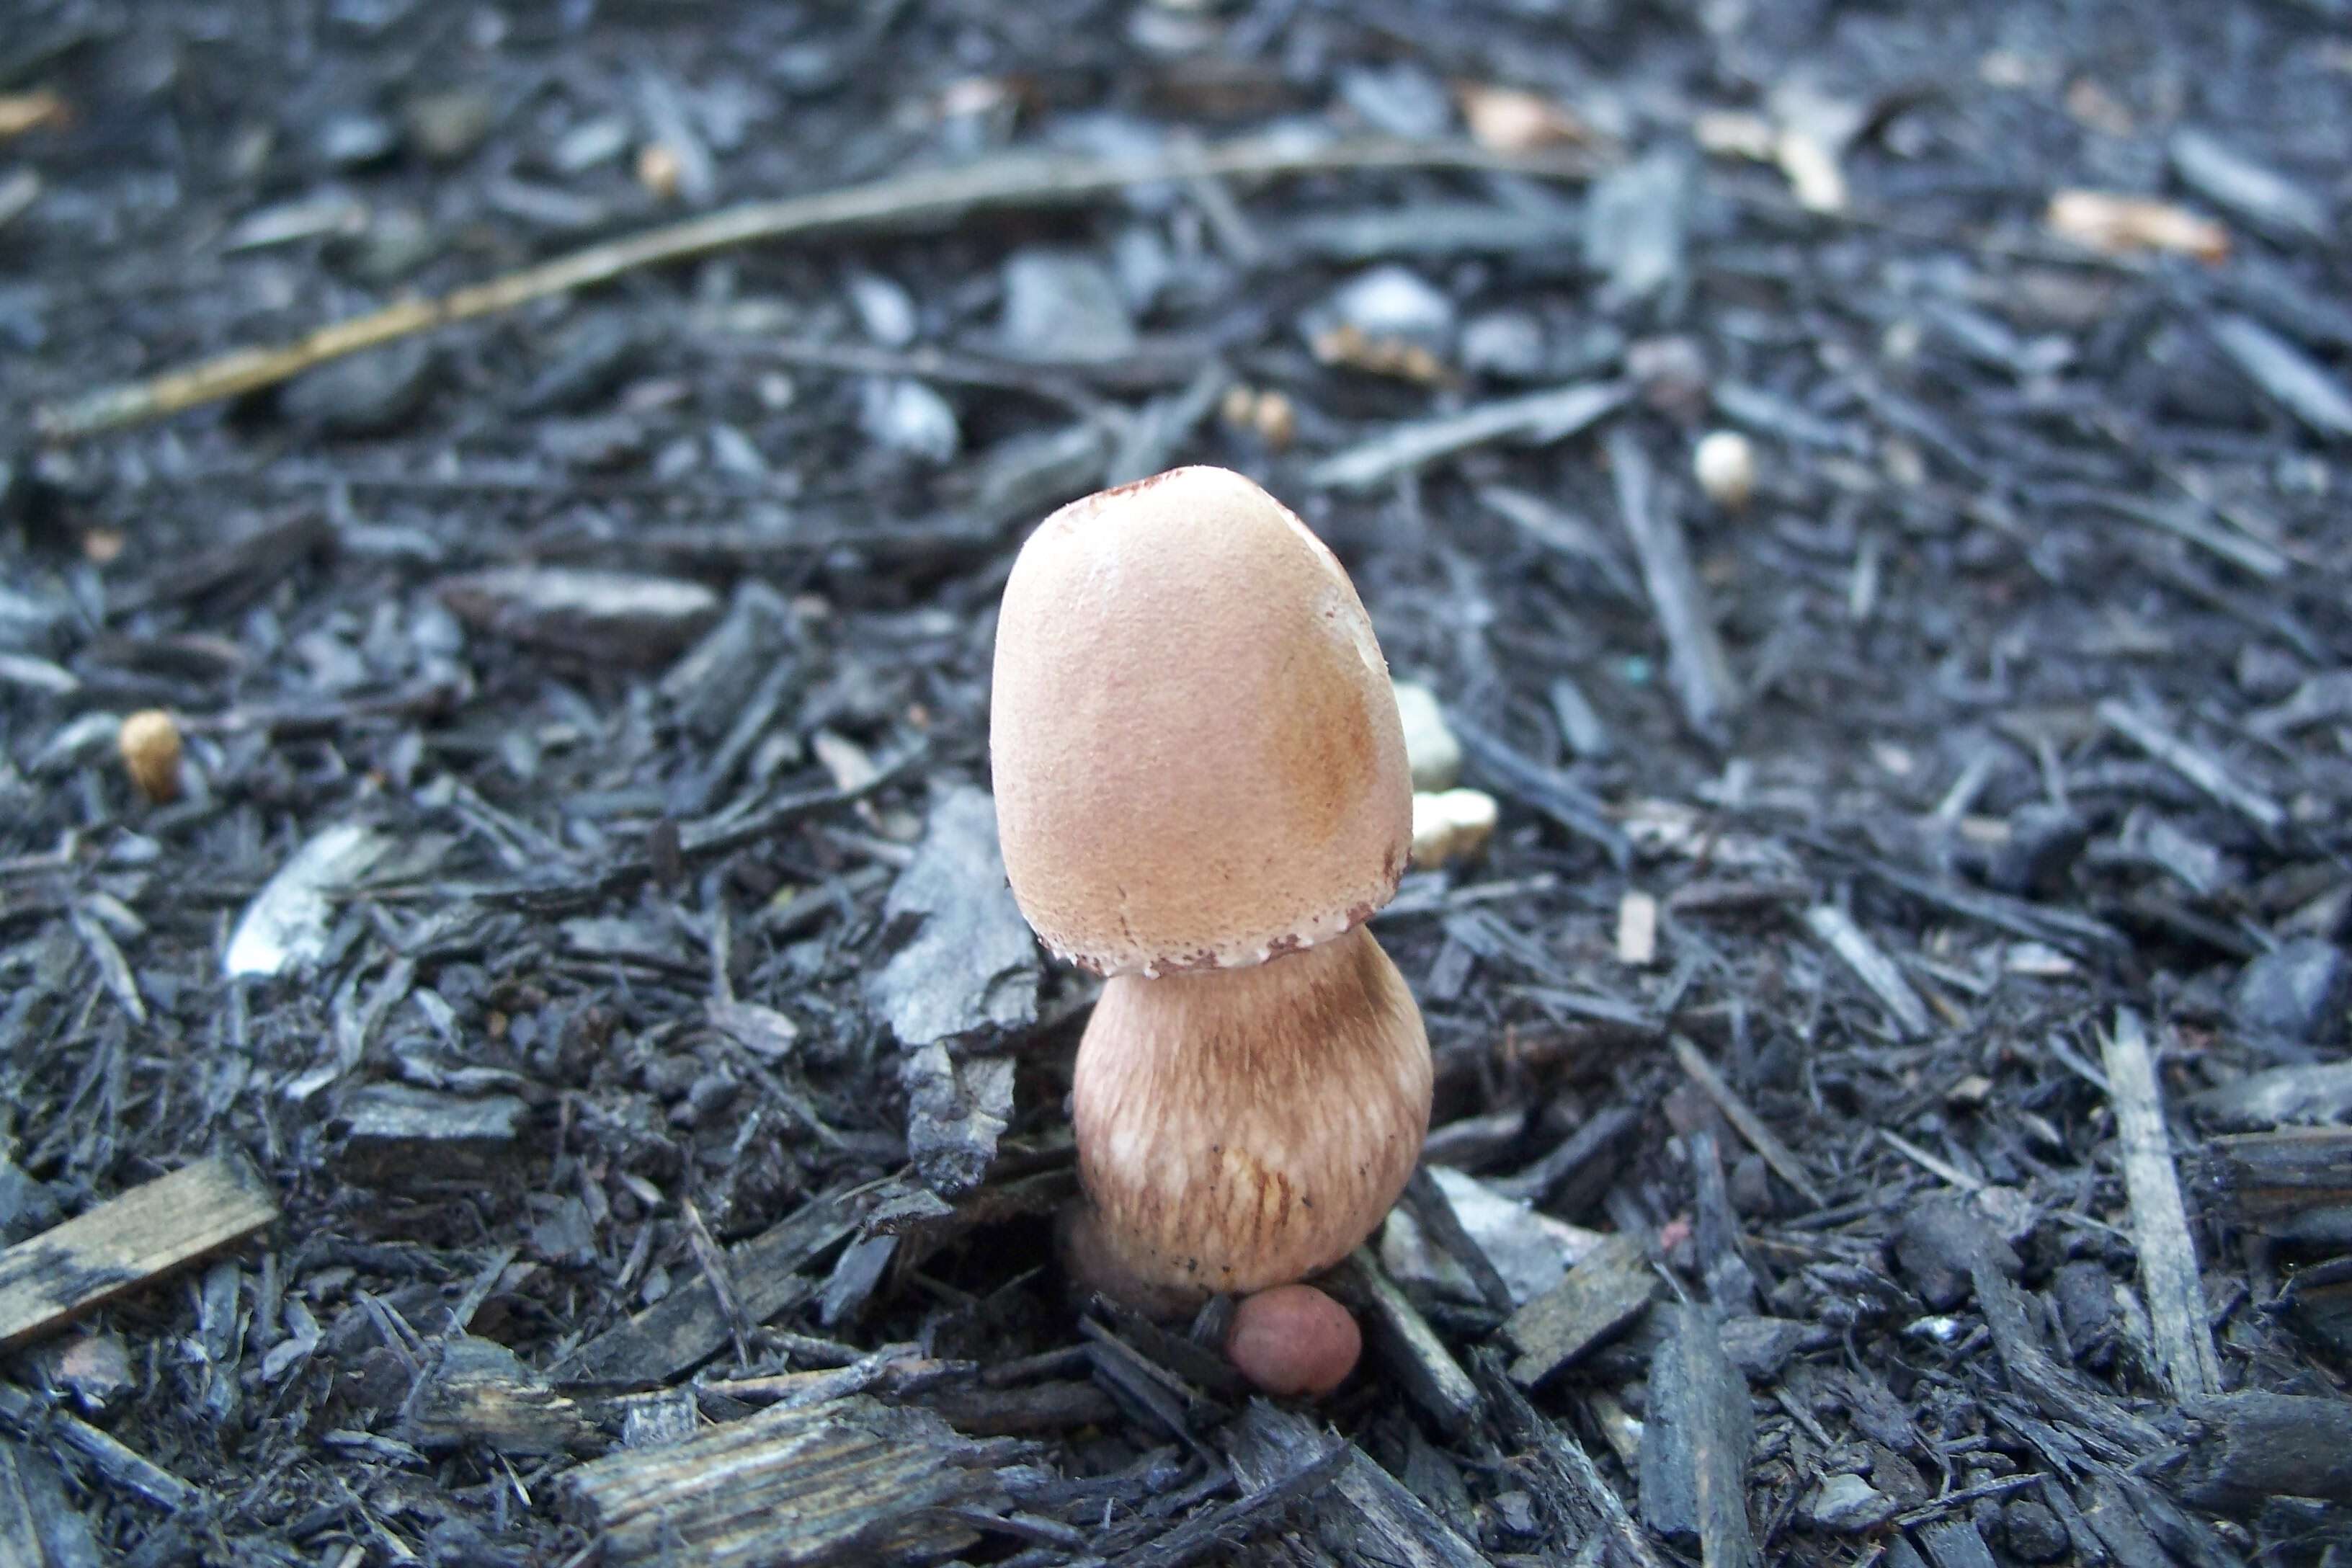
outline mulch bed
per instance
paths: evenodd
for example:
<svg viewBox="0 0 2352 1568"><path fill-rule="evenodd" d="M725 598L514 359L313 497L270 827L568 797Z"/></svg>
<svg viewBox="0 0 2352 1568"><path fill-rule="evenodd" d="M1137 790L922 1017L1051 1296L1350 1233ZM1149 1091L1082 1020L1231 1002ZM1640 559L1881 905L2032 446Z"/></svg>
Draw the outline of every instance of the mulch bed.
<svg viewBox="0 0 2352 1568"><path fill-rule="evenodd" d="M2333 0L2209 5L1580 0L486 6L386 0L202 7L18 0L0 34L0 1563L990 1563L2188 1564L2339 1561L2352 1492L2352 544L2347 542L2352 51ZM1095 983L1045 961L1005 892L985 786L993 605L1025 530L1062 500L1184 461L1242 468L1297 508L1352 571L1396 674L1434 693L1460 779L1500 806L1483 849L1415 870L1375 925L1427 1016L1439 1081L1426 1166L1382 1232L1330 1282L1369 1329L1365 1369L1319 1405L1251 1399L1213 1336L1069 1299L1052 1228L1076 1185L1064 1100ZM117 755L126 714L173 716L176 795L151 800Z"/></svg>

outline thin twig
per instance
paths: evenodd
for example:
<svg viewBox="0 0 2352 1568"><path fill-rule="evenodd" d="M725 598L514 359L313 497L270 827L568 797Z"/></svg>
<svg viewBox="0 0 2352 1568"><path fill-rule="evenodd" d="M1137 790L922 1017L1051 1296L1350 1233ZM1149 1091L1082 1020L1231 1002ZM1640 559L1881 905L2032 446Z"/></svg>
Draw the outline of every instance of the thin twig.
<svg viewBox="0 0 2352 1568"><path fill-rule="evenodd" d="M1967 1505L1986 1498L2001 1497L2040 1481L2042 1478L2036 1472L2009 1476L1949 1492L1895 1516L1895 1523L1907 1527L1944 1517Z"/></svg>
<svg viewBox="0 0 2352 1568"><path fill-rule="evenodd" d="M693 867L754 842L766 840L809 816L863 798L895 782L928 752L919 743L881 763L873 776L845 787L827 788L787 796L739 817L690 825L680 831L678 853L686 866ZM600 900L632 889L656 875L651 855L642 854L609 868L586 881L557 884L506 883L472 889L474 900L541 914L557 914L592 907Z"/></svg>
<svg viewBox="0 0 2352 1568"><path fill-rule="evenodd" d="M1670 677L1689 729L1702 740L1720 743L1726 724L1739 709L1742 696L1716 626L1715 613L1693 563L1680 520L1661 496L1651 463L1635 433L1622 426L1611 432L1605 446L1612 468L1622 524L1635 551L1653 610L1667 647Z"/></svg>
<svg viewBox="0 0 2352 1568"><path fill-rule="evenodd" d="M1538 156L1500 156L1467 143L1350 140L1312 148L1258 140L1139 157L1094 158L1018 153L955 169L900 175L831 191L753 202L585 248L435 298L409 300L324 327L287 345L236 351L152 378L101 390L37 414L37 429L50 443L74 441L268 387L329 361L429 330L510 310L530 301L611 281L627 273L751 244L948 222L973 211L1078 204L1137 185L1187 179L1269 178L1353 170L1447 168L1574 179L1591 174L1589 161L1555 152Z"/></svg>
<svg viewBox="0 0 2352 1568"><path fill-rule="evenodd" d="M1694 1043L1680 1035L1670 1036L1670 1047L1682 1069L1715 1101L1727 1119L1771 1169L1818 1209L1825 1201L1793 1152L1769 1131L1757 1114L1719 1075Z"/></svg>
<svg viewBox="0 0 2352 1568"><path fill-rule="evenodd" d="M1479 445L1508 437L1545 446L1580 432L1626 404L1632 393L1622 382L1580 382L1552 389L1483 403L1465 410L1399 426L1320 461L1305 475L1308 486L1368 491L1407 471Z"/></svg>
<svg viewBox="0 0 2352 1568"><path fill-rule="evenodd" d="M0 1384L0 1425L26 1437L46 1437L77 1452L112 1484L156 1507L173 1513L207 1508L211 1500L207 1493L143 1457L108 1434L88 1425L68 1412L51 1407L10 1384Z"/></svg>
<svg viewBox="0 0 2352 1568"><path fill-rule="evenodd" d="M1881 1126L1876 1131L1882 1141L1902 1154L1948 1184L1973 1194L1984 1192L1989 1184L1927 1152L1886 1128Z"/></svg>
<svg viewBox="0 0 2352 1568"><path fill-rule="evenodd" d="M1528 1456L1546 1500L1566 1505L1576 1521L1597 1523L1617 1557L1640 1568L1664 1568L1656 1548L1570 1431L1540 1415L1507 1376L1499 1352L1490 1347L1477 1352L1475 1362L1492 1412L1506 1436L1529 1449Z"/></svg>
<svg viewBox="0 0 2352 1568"><path fill-rule="evenodd" d="M1893 959L1867 936L1843 909L1824 903L1807 910L1803 919L1808 929L1846 964L1874 994L1905 1039L1916 1038L1932 1031L1933 1024L1926 1006Z"/></svg>
<svg viewBox="0 0 2352 1568"><path fill-rule="evenodd" d="M1257 1490L1208 1510L1197 1512L1154 1540L1131 1548L1111 1560L1116 1568L1177 1568L1206 1553L1238 1543L1256 1526L1261 1517L1317 1492L1339 1475L1355 1451L1348 1443L1333 1440L1323 1449Z"/></svg>
<svg viewBox="0 0 2352 1568"><path fill-rule="evenodd" d="M680 1196L679 1209L687 1238L729 1328L739 1367L750 1364L749 1343L753 1327L740 1303L726 1260L690 1198Z"/></svg>
<svg viewBox="0 0 2352 1568"><path fill-rule="evenodd" d="M2242 813L2264 831L2276 833L2288 822L2284 808L2266 795L2235 777L2222 762L2118 699L2107 699L2099 703L2096 712L2102 722L2215 800Z"/></svg>

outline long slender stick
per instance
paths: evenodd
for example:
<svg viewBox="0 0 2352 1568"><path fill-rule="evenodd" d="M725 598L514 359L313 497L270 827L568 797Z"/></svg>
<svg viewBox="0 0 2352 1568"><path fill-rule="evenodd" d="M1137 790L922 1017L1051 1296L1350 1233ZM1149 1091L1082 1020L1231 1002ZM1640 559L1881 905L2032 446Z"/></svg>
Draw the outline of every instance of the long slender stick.
<svg viewBox="0 0 2352 1568"><path fill-rule="evenodd" d="M1685 1037L1675 1034L1669 1041L1674 1056L1685 1072L1717 1104L1732 1125L1771 1168L1817 1208L1824 1205L1824 1200L1792 1151L1777 1138L1715 1068L1695 1044Z"/></svg>
<svg viewBox="0 0 2352 1568"><path fill-rule="evenodd" d="M1253 141L1142 157L1094 158L1015 153L962 168L901 175L827 192L750 203L583 249L436 298L411 300L326 326L289 344L234 352L145 380L106 388L38 413L36 427L48 442L71 442L272 385L320 363L425 331L513 309L532 300L606 282L629 272L752 243L947 221L972 211L1078 204L1134 185L1194 178L1266 178L1355 170L1446 168L1574 179L1591 174L1589 162L1554 153L1537 157L1499 155L1467 143L1349 141L1312 147Z"/></svg>
<svg viewBox="0 0 2352 1568"><path fill-rule="evenodd" d="M2188 1400L2221 1392L2221 1376L2195 1251L2163 1113L2160 1089L2147 1032L2138 1016L2127 1009L2117 1009L2113 1032L2102 1041L2123 1161L2131 1223L2159 1367L2177 1398Z"/></svg>

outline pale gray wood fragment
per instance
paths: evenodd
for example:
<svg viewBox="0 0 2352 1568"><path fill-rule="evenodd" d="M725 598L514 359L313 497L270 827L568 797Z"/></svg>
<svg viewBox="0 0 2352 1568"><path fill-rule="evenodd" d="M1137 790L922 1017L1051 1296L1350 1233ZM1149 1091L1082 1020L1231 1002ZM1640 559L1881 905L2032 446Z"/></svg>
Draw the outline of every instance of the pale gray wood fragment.
<svg viewBox="0 0 2352 1568"><path fill-rule="evenodd" d="M2154 1063L2145 1028L2136 1013L2121 1008L2104 1044L2104 1059L2117 1130L2143 1292L2150 1313L2158 1363L2176 1397L2186 1400L2221 1392L2221 1369L2208 1316L2200 1272L2172 1156Z"/></svg>
<svg viewBox="0 0 2352 1568"><path fill-rule="evenodd" d="M0 1252L0 1347L11 1346L58 1327L76 1314L268 1226L279 1213L275 1197L251 1168L234 1159L208 1158L131 1189L73 1218Z"/></svg>
<svg viewBox="0 0 2352 1568"><path fill-rule="evenodd" d="M1528 1304L1503 1325L1503 1335L1519 1352L1508 1370L1513 1380L1524 1386L1535 1386L1629 1323L1647 1307L1658 1284L1639 1242L1623 1236L1611 1236L1571 1268L1558 1286Z"/></svg>
<svg viewBox="0 0 2352 1568"><path fill-rule="evenodd" d="M566 1513L598 1535L604 1562L614 1563L697 1562L862 1563L961 1551L978 1538L970 1526L929 1510L961 1504L1000 1512L1011 1507L992 1471L1026 1451L1020 1443L965 1439L928 1409L893 1409L859 1395L801 1407L779 1406L666 1447L621 1450L567 1473L560 1498Z"/></svg>

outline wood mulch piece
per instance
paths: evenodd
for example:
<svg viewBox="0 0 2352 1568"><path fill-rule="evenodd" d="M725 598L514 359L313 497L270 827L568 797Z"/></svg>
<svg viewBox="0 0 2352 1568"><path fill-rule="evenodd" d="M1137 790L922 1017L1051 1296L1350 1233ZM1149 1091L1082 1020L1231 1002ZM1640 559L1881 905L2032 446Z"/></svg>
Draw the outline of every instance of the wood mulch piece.
<svg viewBox="0 0 2352 1568"><path fill-rule="evenodd" d="M172 7L26 0L0 29L0 1568L396 1563L1573 1564L1935 1568L2335 1563L2352 1551L2352 316L2343 240L2352 84L2337 5L1349 5ZM1455 783L1496 806L1483 848L1412 872L1376 926L1424 1008L1438 1068L1429 1158L1385 1227L1327 1281L1366 1327L1366 1369L1318 1406L1252 1398L1216 1351L1224 1303L1178 1325L1069 1298L1052 1237L1076 1184L1064 1100L1095 984L1045 962L1005 889L985 790L993 607L1026 527L1086 491L1196 460L1246 469L1296 506L1355 575L1396 674L1431 694ZM180 736L176 773L142 792L117 751L124 717L156 710Z"/></svg>

